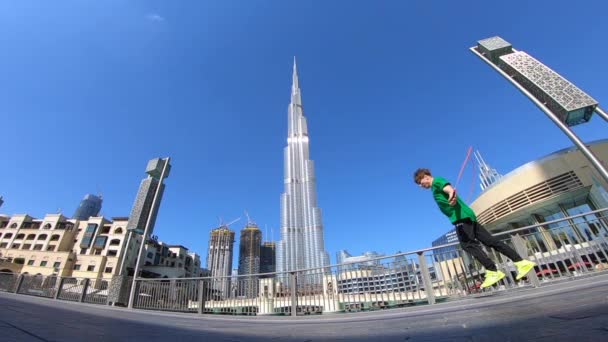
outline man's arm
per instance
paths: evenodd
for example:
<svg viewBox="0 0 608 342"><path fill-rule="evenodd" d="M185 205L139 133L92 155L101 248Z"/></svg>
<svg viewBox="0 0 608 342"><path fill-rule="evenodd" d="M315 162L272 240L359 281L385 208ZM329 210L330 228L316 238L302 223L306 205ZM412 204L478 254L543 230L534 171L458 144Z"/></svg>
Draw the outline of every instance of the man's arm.
<svg viewBox="0 0 608 342"><path fill-rule="evenodd" d="M451 206L454 206L457 202L457 196L456 189L455 189L449 184L447 184L443 189L443 190L449 197L448 196L448 201Z"/></svg>

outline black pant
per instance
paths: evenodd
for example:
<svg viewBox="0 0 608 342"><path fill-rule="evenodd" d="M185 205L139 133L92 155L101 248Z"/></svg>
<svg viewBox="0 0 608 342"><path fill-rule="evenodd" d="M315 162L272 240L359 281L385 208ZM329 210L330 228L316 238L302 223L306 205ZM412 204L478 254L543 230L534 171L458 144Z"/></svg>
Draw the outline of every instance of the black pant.
<svg viewBox="0 0 608 342"><path fill-rule="evenodd" d="M487 270L496 271L497 269L495 263L487 255L483 250L480 243L493 248L510 259L515 262L523 260L516 251L490 234L483 226L476 222L469 220L463 220L455 223L456 233L463 249L479 261Z"/></svg>

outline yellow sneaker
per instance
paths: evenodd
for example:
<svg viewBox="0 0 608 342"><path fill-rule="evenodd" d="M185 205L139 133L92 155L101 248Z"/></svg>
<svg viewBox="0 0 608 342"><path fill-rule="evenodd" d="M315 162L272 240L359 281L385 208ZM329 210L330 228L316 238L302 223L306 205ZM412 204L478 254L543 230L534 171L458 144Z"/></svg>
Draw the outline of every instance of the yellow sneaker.
<svg viewBox="0 0 608 342"><path fill-rule="evenodd" d="M517 268L517 273L516 280L519 280L526 276L526 274L532 270L536 265L537 264L533 262L525 259L518 262L514 262L514 263Z"/></svg>
<svg viewBox="0 0 608 342"><path fill-rule="evenodd" d="M493 271L487 270L485 275L485 279L483 283L481 284L480 288L486 288L495 284L506 276L505 275L504 273L500 271Z"/></svg>

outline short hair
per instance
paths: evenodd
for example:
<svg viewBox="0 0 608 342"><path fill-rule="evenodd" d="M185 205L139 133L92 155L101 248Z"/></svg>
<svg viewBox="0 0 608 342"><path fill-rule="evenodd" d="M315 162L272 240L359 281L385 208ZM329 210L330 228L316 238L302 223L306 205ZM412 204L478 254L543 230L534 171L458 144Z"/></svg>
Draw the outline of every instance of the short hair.
<svg viewBox="0 0 608 342"><path fill-rule="evenodd" d="M420 182L425 175L432 176L431 172L429 169L425 168L420 168L416 170L414 174L414 181L416 184L420 184Z"/></svg>

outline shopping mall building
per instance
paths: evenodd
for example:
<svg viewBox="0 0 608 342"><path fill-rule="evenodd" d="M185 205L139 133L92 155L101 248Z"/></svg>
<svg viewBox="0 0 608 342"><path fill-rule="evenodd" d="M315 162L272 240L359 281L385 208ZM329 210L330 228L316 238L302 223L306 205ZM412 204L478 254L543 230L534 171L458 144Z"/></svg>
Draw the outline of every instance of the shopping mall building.
<svg viewBox="0 0 608 342"><path fill-rule="evenodd" d="M555 220L608 207L608 187L580 151L576 147L558 151L540 159L527 163L504 176L485 190L471 205L478 217L479 222L493 233ZM588 239L599 228L594 225L585 224L586 220L600 222L606 230L606 221L597 219L605 212L586 217L577 218L568 224L577 227L581 232L570 231L569 233L585 234ZM601 162L608 160L608 138L587 144Z"/></svg>

